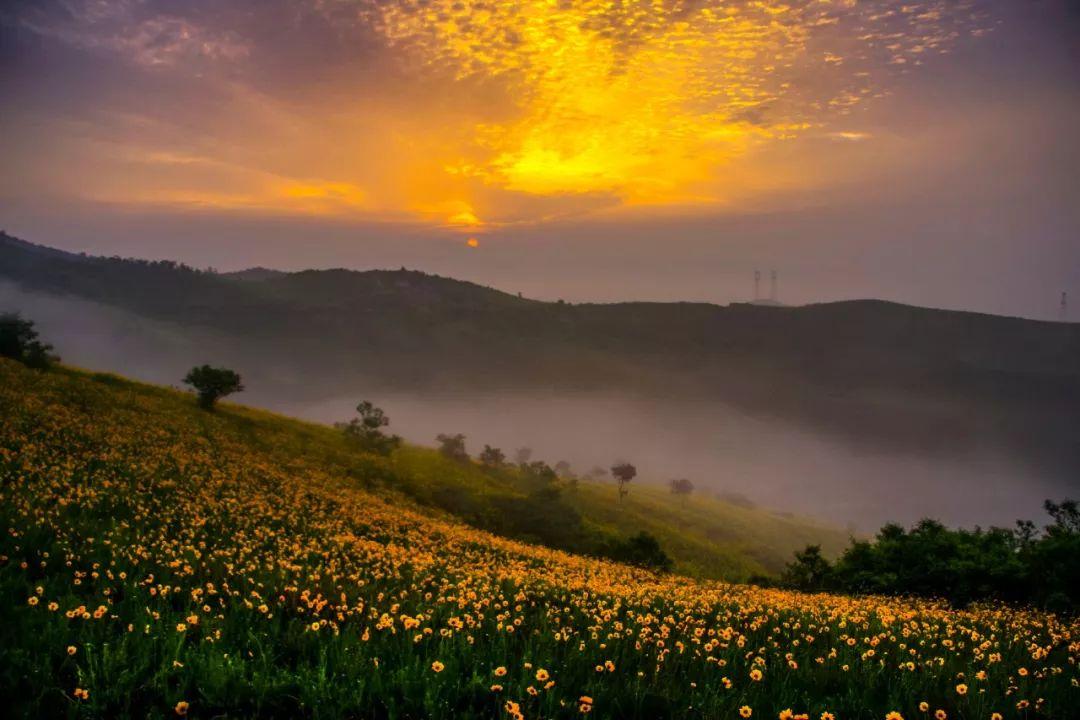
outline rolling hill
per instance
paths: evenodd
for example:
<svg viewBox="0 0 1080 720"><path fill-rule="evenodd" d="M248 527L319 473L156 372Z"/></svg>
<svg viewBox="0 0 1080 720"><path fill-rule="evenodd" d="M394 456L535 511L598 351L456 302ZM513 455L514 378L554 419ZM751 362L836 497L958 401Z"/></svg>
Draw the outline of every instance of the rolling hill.
<svg viewBox="0 0 1080 720"><path fill-rule="evenodd" d="M821 543L829 555L836 554L848 543L848 533L808 519L778 515L763 509L742 507L703 495L678 499L662 488L640 484L619 504L614 484L582 480L564 488L557 499L532 493L536 488L513 467L495 471L473 462L456 462L427 447L404 445L388 459L361 452L336 429L230 404L211 417L195 408L188 393L132 382L114 375L58 368L48 378L52 401L60 399L85 412L108 412L114 408L140 407L152 425L165 418L202 425L224 441L247 445L268 463L282 467L298 465L353 480L357 486L404 504L426 508L428 512L447 513L480 528L508 536L580 552L602 553L609 544L644 530L655 536L674 561L674 570L691 576L737 580L779 572L795 551L811 543ZM2 382L13 389L36 378L3 360Z"/></svg>
<svg viewBox="0 0 1080 720"><path fill-rule="evenodd" d="M408 449L402 463L358 454L328 429L230 405L213 414L196 409L190 395L63 368L43 373L0 359L0 604L0 688L10 717L516 718L646 718L787 717L800 712L816 718L922 717L928 707L951 717L1068 718L1075 705L1075 621L1032 610L997 605L958 610L928 600L803 594L665 575L501 538L419 505L408 496L434 477L472 498L498 491L467 465L456 478L423 451ZM586 487L577 507L609 509L596 523L616 525L609 488ZM681 510L635 488L632 495L662 523ZM692 507L679 530L689 541L712 507ZM770 518L730 510L730 521L766 526Z"/></svg>

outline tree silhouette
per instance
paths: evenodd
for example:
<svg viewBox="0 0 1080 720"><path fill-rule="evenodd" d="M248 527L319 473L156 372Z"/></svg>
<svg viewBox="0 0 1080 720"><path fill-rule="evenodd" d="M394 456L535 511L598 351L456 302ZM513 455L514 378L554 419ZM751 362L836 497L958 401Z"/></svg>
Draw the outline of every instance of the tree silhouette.
<svg viewBox="0 0 1080 720"><path fill-rule="evenodd" d="M60 360L52 351L52 346L39 340L33 321L23 319L19 314L0 314L0 357L7 357L21 362L31 368L46 369Z"/></svg>
<svg viewBox="0 0 1080 720"><path fill-rule="evenodd" d="M239 373L227 368L216 368L205 364L191 369L182 381L186 384L191 386L198 392L198 403L204 410L213 410L216 401L221 398L244 389Z"/></svg>
<svg viewBox="0 0 1080 720"><path fill-rule="evenodd" d="M363 449L383 455L388 455L400 446L401 440L400 436L384 433L381 429L389 425L390 421L382 409L375 406L370 401L362 401L356 408L359 417L338 425L347 437L360 445Z"/></svg>
<svg viewBox="0 0 1080 720"><path fill-rule="evenodd" d="M495 468L501 468L505 463L505 455L501 449L485 444L484 448L479 455L479 459L482 464L488 467Z"/></svg>
<svg viewBox="0 0 1080 720"><path fill-rule="evenodd" d="M460 433L452 435L444 434L440 434L435 438L440 444L439 451L445 456L451 459L461 462L467 461L469 457L465 447L465 435Z"/></svg>

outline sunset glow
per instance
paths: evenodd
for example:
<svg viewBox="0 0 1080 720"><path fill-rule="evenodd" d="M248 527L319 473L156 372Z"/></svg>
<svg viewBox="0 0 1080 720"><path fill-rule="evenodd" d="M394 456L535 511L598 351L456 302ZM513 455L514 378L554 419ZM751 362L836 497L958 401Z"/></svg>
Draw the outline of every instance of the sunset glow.
<svg viewBox="0 0 1080 720"><path fill-rule="evenodd" d="M271 41L263 29L224 15L216 28L206 10L187 18L148 15L142 4L117 1L75 4L73 13L52 15L28 7L17 20L22 28L123 65L136 81L174 84L192 103L160 108L117 93L110 105L78 118L62 149L96 177L89 185L79 171L49 178L56 192L111 205L217 209L413 221L467 231L638 206L687 205L714 207L765 199L775 190L826 186L836 179L818 171L821 138L874 141L860 126L863 109L889 94L896 77L925 68L960 42L973 42L994 27L994 17L976 2L914 0L908 3L801 0L717 2L463 2L316 2L296 4L305 24L335 36L334 58L300 77L271 83L259 64ZM779 169L758 158L788 144L796 160Z"/></svg>

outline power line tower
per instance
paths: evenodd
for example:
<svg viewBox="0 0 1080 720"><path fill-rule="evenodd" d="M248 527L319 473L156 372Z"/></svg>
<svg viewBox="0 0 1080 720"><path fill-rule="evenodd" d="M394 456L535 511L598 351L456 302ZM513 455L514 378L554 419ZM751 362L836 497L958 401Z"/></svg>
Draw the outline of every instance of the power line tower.
<svg viewBox="0 0 1080 720"><path fill-rule="evenodd" d="M753 298L756 303L760 298L760 293L761 271L755 268L754 273L754 294Z"/></svg>
<svg viewBox="0 0 1080 720"><path fill-rule="evenodd" d="M774 302L778 301L778 272L773 268L770 275L770 300Z"/></svg>

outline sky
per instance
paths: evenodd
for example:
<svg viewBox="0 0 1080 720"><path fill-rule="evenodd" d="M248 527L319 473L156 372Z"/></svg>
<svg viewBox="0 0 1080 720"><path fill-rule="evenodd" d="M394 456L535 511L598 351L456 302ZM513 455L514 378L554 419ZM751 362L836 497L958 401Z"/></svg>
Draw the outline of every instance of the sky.
<svg viewBox="0 0 1080 720"><path fill-rule="evenodd" d="M1070 320L1080 319L1080 3L1069 0L522 0L515 3L451 0L3 0L0 11L0 228L32 242L93 253L172 259L219 269L406 266L475 281L538 298L604 302L625 299L736 301L751 297L753 269L778 272L780 301L799 303L874 296L922 305L1056 319L1062 290L1074 297Z"/></svg>

